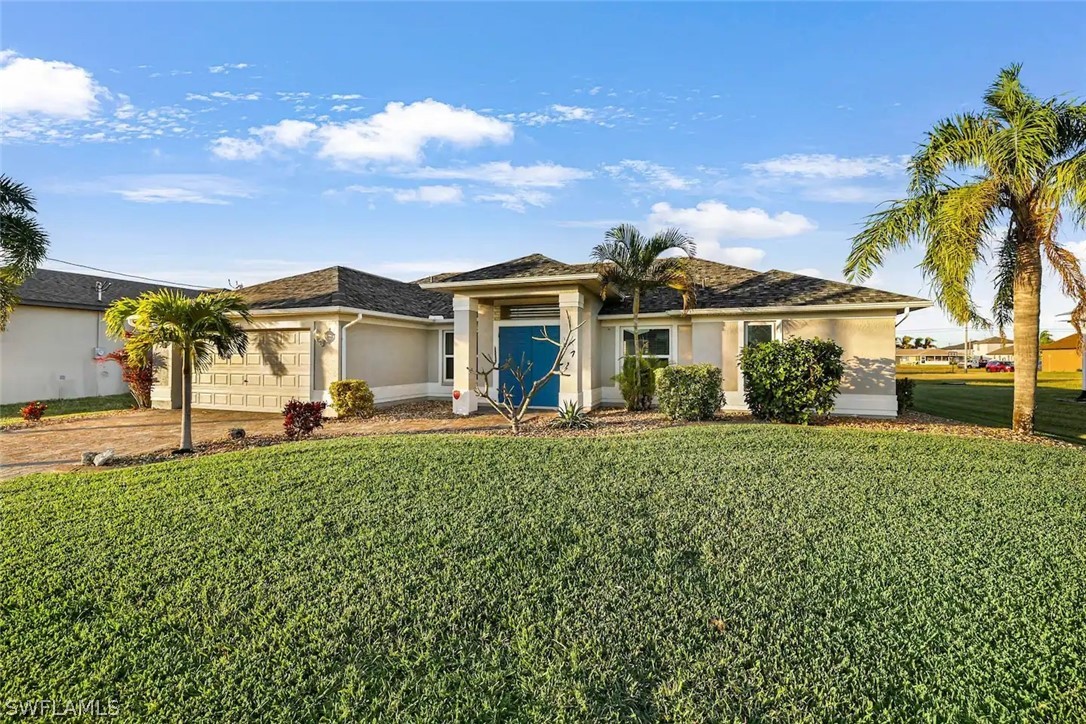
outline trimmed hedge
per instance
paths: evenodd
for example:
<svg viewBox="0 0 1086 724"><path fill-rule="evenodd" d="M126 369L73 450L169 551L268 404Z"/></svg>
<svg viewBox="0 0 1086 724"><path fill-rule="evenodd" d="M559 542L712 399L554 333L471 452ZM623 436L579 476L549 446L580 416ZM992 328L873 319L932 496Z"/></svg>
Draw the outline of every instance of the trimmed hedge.
<svg viewBox="0 0 1086 724"><path fill-rule="evenodd" d="M913 408L915 399L915 381L910 378L904 377L898 377L895 384L897 401L897 412L899 415Z"/></svg>
<svg viewBox="0 0 1086 724"><path fill-rule="evenodd" d="M723 377L720 368L710 364L665 366L655 371L656 395L660 410L672 420L699 420L710 419L724 402L724 394L722 390Z"/></svg>
<svg viewBox="0 0 1086 724"><path fill-rule="evenodd" d="M748 347L741 352L740 363L744 379L744 396L751 413L756 419L805 424L816 414L828 414L833 408L834 399L839 389L844 370L842 348L832 340L793 338L784 341L772 341Z"/></svg>
<svg viewBox="0 0 1086 724"><path fill-rule="evenodd" d="M332 399L333 406L338 417L359 417L368 418L373 416L376 412L373 393L365 381L357 379L333 381L329 387L329 394Z"/></svg>

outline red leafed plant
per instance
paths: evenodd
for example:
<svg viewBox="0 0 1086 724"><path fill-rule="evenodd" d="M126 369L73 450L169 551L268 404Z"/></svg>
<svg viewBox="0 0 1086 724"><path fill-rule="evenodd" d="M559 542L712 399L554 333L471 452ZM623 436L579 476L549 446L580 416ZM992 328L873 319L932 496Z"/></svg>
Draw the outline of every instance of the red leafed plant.
<svg viewBox="0 0 1086 724"><path fill-rule="evenodd" d="M150 364L140 365L132 363L127 349L123 347L99 358L100 361L109 360L117 362L121 368L122 379L128 386L138 408L151 408L151 395L156 369L163 363L157 357L153 359Z"/></svg>
<svg viewBox="0 0 1086 724"><path fill-rule="evenodd" d="M284 429L287 439L294 440L310 436L315 429L323 427L323 413L327 406L327 402L321 401L304 402L295 398L286 403L283 410L284 420Z"/></svg>
<svg viewBox="0 0 1086 724"><path fill-rule="evenodd" d="M36 422L40 420L46 411L48 406L38 401L27 403L20 411L21 415L24 421L31 422Z"/></svg>

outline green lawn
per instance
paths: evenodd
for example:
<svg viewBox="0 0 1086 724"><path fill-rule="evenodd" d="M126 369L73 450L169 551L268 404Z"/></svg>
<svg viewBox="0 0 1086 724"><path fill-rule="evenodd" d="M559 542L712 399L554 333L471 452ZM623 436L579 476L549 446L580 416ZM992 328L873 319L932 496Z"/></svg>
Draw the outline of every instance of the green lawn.
<svg viewBox="0 0 1086 724"><path fill-rule="evenodd" d="M100 473L30 476L0 486L0 700L116 698L125 717L143 720L639 720L1066 720L1086 710L1086 460L1081 451L962 438L762 425L722 425L669 429L633 436L551 439L407 436L310 442Z"/></svg>
<svg viewBox="0 0 1086 724"><path fill-rule="evenodd" d="M93 412L119 410L131 408L134 404L132 396L128 393L117 395L68 399L40 400L48 406L43 419L47 419L60 416L78 415ZM22 422L20 411L27 403L23 402L0 405L0 426L8 425Z"/></svg>
<svg viewBox="0 0 1086 724"><path fill-rule="evenodd" d="M961 372L954 374L904 374L916 380L915 408L920 411L970 423L998 427L1009 427L1011 423L1013 394L1013 374L971 371L968 376ZM1038 374L1036 429L1040 432L1073 442L1086 443L1086 405L1071 403L1081 389L1081 374L1077 372L1052 372Z"/></svg>

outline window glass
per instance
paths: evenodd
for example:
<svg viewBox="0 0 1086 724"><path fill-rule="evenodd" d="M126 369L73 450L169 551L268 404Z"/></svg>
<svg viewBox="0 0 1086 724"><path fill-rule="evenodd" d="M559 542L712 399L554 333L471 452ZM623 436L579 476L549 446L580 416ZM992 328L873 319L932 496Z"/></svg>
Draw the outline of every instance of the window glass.
<svg viewBox="0 0 1086 724"><path fill-rule="evenodd" d="M773 325L770 323L748 323L745 328L745 336L744 347L760 344L773 340Z"/></svg>
<svg viewBox="0 0 1086 724"><path fill-rule="evenodd" d="M443 381L452 381L454 377L454 332L446 330L443 334Z"/></svg>
<svg viewBox="0 0 1086 724"><path fill-rule="evenodd" d="M670 357L670 328L659 328L657 329L640 329L638 334L643 350L643 355L654 357ZM634 334L632 329L624 329L623 334L623 352L625 356L635 355Z"/></svg>

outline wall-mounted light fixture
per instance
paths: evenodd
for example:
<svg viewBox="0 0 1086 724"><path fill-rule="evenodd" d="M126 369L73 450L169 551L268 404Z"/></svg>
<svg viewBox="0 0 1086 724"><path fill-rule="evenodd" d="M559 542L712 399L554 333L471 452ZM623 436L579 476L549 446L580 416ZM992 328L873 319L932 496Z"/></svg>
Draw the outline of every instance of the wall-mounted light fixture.
<svg viewBox="0 0 1086 724"><path fill-rule="evenodd" d="M331 343L335 340L335 333L330 329L323 331L323 332L315 329L313 333L314 339L318 346L323 347Z"/></svg>

